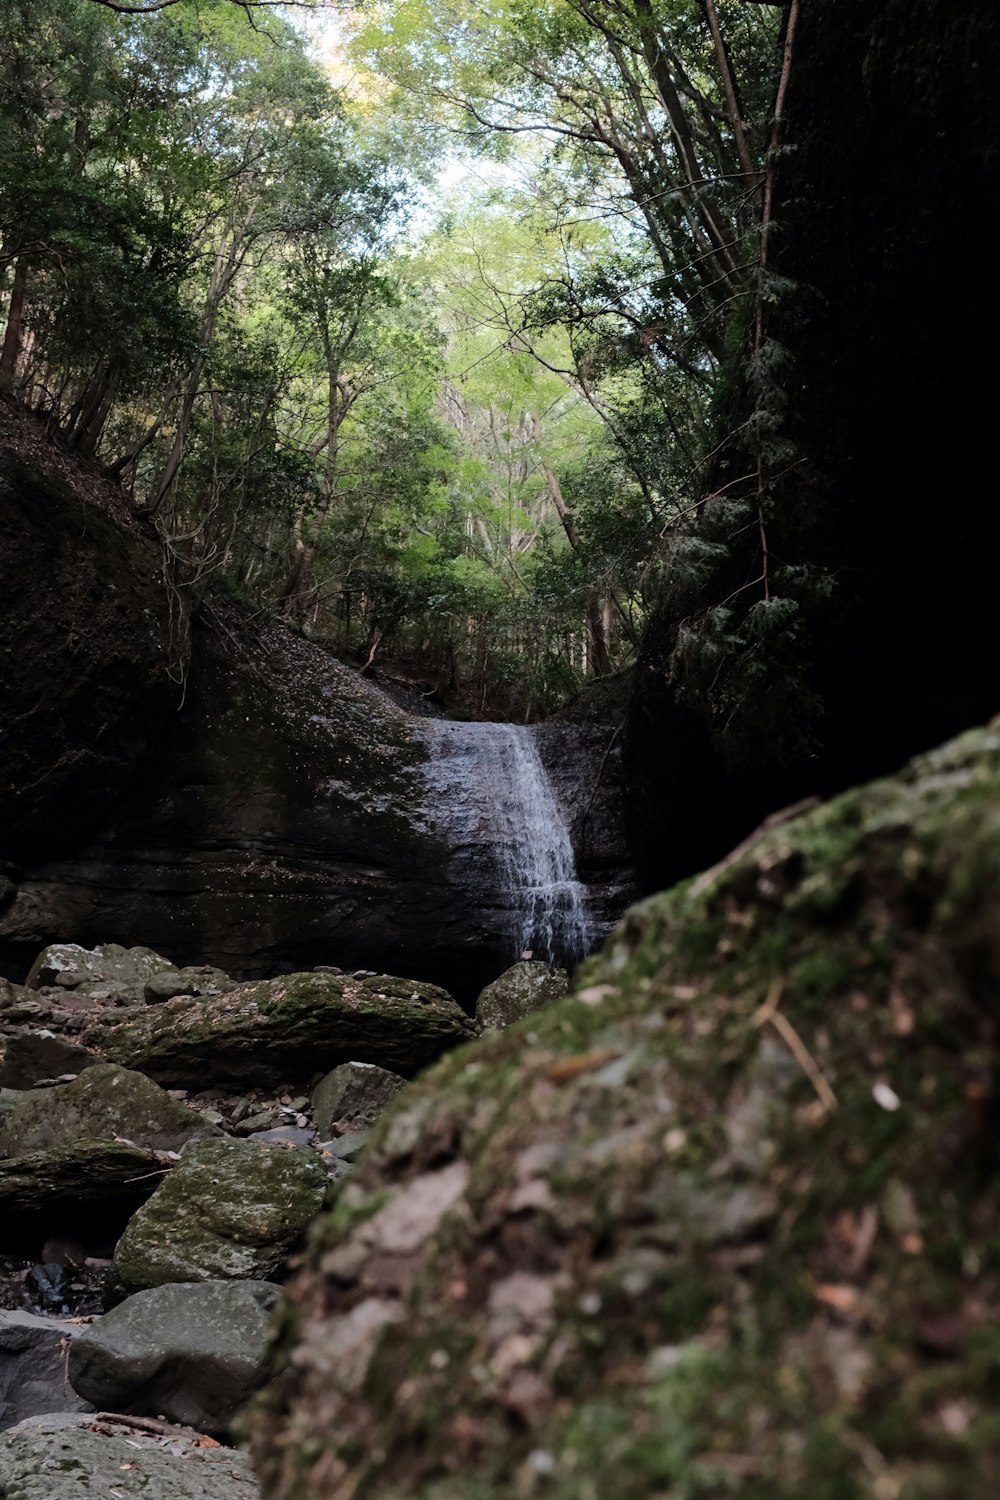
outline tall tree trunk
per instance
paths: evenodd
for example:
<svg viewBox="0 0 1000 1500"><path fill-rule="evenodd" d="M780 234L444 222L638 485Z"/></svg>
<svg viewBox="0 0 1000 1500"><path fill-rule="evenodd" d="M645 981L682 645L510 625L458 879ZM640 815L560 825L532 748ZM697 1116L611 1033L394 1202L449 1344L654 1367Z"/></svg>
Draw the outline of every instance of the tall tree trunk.
<svg viewBox="0 0 1000 1500"><path fill-rule="evenodd" d="M22 350L22 336L28 274L28 260L23 254L16 260L7 318L7 325L0 358L0 392L9 393L14 389L18 360Z"/></svg>

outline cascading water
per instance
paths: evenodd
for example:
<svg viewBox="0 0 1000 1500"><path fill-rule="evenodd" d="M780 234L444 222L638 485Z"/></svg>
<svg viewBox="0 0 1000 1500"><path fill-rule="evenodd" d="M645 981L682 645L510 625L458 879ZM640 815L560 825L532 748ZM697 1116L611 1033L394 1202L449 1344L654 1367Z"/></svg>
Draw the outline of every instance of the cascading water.
<svg viewBox="0 0 1000 1500"><path fill-rule="evenodd" d="M489 861L509 934L512 960L528 952L549 962L572 964L589 952L591 931L584 886L577 880L573 850L566 822L541 760L532 728L507 724L437 721L426 725L431 744L431 760L427 773L440 821L446 825L454 854L471 862Z"/></svg>

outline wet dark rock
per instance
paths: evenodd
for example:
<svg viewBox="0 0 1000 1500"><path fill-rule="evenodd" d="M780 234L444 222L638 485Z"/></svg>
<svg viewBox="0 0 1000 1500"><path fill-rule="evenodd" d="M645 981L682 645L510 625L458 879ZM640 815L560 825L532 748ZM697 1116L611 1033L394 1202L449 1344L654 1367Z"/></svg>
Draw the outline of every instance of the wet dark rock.
<svg viewBox="0 0 1000 1500"><path fill-rule="evenodd" d="M259 1489L245 1455L226 1448L206 1448L198 1443L196 1434L184 1428L166 1428L163 1436L153 1436L129 1425L128 1418L73 1416L69 1414L31 1417L0 1437L0 1495L10 1500L133 1500L259 1500Z"/></svg>
<svg viewBox="0 0 1000 1500"><path fill-rule="evenodd" d="M311 1104L313 1119L321 1136L329 1137L335 1123L340 1121L370 1124L389 1104L406 1080L397 1074L370 1063L352 1061L340 1065L324 1077L313 1089Z"/></svg>
<svg viewBox="0 0 1000 1500"><path fill-rule="evenodd" d="M42 1317L23 1311L0 1311L0 1430L7 1429L26 1418L46 1413L89 1410L88 1403L74 1391L67 1377L67 1358L72 1342L84 1332L81 1324Z"/></svg>
<svg viewBox="0 0 1000 1500"><path fill-rule="evenodd" d="M82 1332L69 1350L69 1378L77 1394L101 1410L160 1417L211 1433L224 1434L236 1412L265 1379L264 1355L269 1316L280 1289L267 1282L208 1281L165 1285L133 1294Z"/></svg>
<svg viewBox="0 0 1000 1500"><path fill-rule="evenodd" d="M106 1233L149 1195L171 1165L161 1153L105 1138L92 1140L82 1139L0 1161L0 1212L8 1230L24 1233L83 1221L91 1230L97 1222Z"/></svg>
<svg viewBox="0 0 1000 1500"><path fill-rule="evenodd" d="M84 1040L96 1050L171 1086L272 1084L316 1074L317 1069L351 1059L369 1060L399 1073L413 1074L475 1033L472 1024L448 993L432 985L384 975L361 981L346 977L308 973L240 986L225 996L171 1000L157 1006L111 1013L85 1030Z"/></svg>
<svg viewBox="0 0 1000 1500"><path fill-rule="evenodd" d="M500 1030L566 993L569 987L568 977L565 971L538 961L522 961L512 966L481 991L476 1004L476 1018L483 1030Z"/></svg>
<svg viewBox="0 0 1000 1500"><path fill-rule="evenodd" d="M5 597L17 600L17 609L4 609L0 627L0 723L3 739L0 815L4 855L37 861L65 848L118 799L179 699L177 667L186 659L186 628L163 584L158 543L126 532L64 483L42 475L5 448L0 453L0 579Z"/></svg>
<svg viewBox="0 0 1000 1500"><path fill-rule="evenodd" d="M167 1283L241 1278L268 1279L279 1273L323 1202L328 1180L319 1156L308 1148L225 1139L191 1145L168 1177L130 1221L116 1247L113 1263L117 1277L126 1287L147 1288Z"/></svg>

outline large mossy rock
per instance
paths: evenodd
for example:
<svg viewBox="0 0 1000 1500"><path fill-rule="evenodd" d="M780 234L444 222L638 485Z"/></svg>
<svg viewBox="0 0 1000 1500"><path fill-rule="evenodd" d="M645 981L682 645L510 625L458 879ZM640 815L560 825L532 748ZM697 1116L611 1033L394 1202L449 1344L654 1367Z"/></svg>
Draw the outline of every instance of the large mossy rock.
<svg viewBox="0 0 1000 1500"><path fill-rule="evenodd" d="M265 1374L264 1352L270 1313L280 1289L269 1282L224 1282L165 1285L136 1293L82 1331L69 1348L68 1371L74 1390L98 1409L164 1418L206 1432L224 1433L237 1411L261 1384Z"/></svg>
<svg viewBox="0 0 1000 1500"><path fill-rule="evenodd" d="M156 542L126 531L83 495L83 485L32 468L8 448L0 448L0 586L7 601L17 599L17 608L5 608L0 619L0 724L2 728L2 775L0 779L0 857L37 860L65 848L118 798L179 697L179 679L186 652L186 628L163 584L161 556ZM0 410L0 443L8 415Z"/></svg>
<svg viewBox="0 0 1000 1500"><path fill-rule="evenodd" d="M149 1150L176 1151L192 1140L220 1134L218 1129L142 1074L108 1062L88 1067L75 1081L47 1089L5 1093L5 1106L0 1112L0 1158L10 1158L83 1140L122 1140Z"/></svg>
<svg viewBox="0 0 1000 1500"><path fill-rule="evenodd" d="M360 980L341 975L306 973L243 985L223 996L180 998L163 1004L114 1012L84 1031L84 1041L96 1050L167 1084L186 1087L268 1085L317 1074L321 1069L351 1060L368 1061L409 1077L474 1034L474 1027L454 1000L439 987L383 975Z"/></svg>
<svg viewBox="0 0 1000 1500"><path fill-rule="evenodd" d="M320 1158L312 1149L277 1143L224 1140L195 1143L128 1224L114 1251L114 1272L126 1287L144 1289L172 1282L210 1281L220 1279L266 1279L276 1276L322 1206L329 1179Z"/></svg>
<svg viewBox="0 0 1000 1500"><path fill-rule="evenodd" d="M378 1126L364 1162L314 1239L283 1319L285 1369L262 1399L254 1421L257 1462L270 1500L337 1500L367 1492L386 1500L506 1500L514 1494L564 1500L687 1497L988 1500L1000 1469L1000 1333L1000 1200L996 1132L1000 887L1000 731L979 731L913 763L906 771L766 832L713 872L635 907L569 998L449 1059L412 1086Z"/></svg>
<svg viewBox="0 0 1000 1500"><path fill-rule="evenodd" d="M521 961L508 969L481 991L476 1003L476 1018L483 1030L500 1030L565 994L569 986L566 972L539 961Z"/></svg>
<svg viewBox="0 0 1000 1500"><path fill-rule="evenodd" d="M127 1418L40 1416L26 1420L0 1436L0 1495L5 1500L128 1500L141 1496L143 1500L258 1500L259 1491L246 1456L226 1448L204 1446L193 1433L169 1428L162 1437L131 1426Z"/></svg>

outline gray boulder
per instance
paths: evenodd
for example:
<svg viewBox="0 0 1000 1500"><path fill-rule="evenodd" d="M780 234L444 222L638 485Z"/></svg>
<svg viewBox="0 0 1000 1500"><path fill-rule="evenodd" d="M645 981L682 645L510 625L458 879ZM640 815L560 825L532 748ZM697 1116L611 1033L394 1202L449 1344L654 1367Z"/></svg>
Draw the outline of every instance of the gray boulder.
<svg viewBox="0 0 1000 1500"><path fill-rule="evenodd" d="M86 1068L100 1062L100 1057L86 1049L55 1035L47 1029L17 1032L7 1040L5 1054L0 1070L0 1086L13 1089L30 1089L39 1081L56 1079L69 1074L78 1074Z"/></svg>
<svg viewBox="0 0 1000 1500"><path fill-rule="evenodd" d="M223 996L184 998L109 1013L85 1029L83 1040L102 1054L139 1069L166 1085L200 1088L212 1085L276 1085L355 1057L410 1076L474 1034L472 1023L448 993L434 985L383 975L363 979L304 972L243 985Z"/></svg>
<svg viewBox="0 0 1000 1500"><path fill-rule="evenodd" d="M82 1324L41 1317L25 1311L2 1311L0 1315L0 1430L10 1427L28 1417L51 1412L88 1410L87 1402L78 1395L67 1378L67 1355L72 1344L83 1332Z"/></svg>
<svg viewBox="0 0 1000 1500"><path fill-rule="evenodd" d="M353 1061L340 1065L325 1076L313 1091L311 1100L313 1118L320 1136L324 1139L331 1134L334 1123L340 1121L371 1123L387 1106L406 1080L399 1075L373 1064Z"/></svg>
<svg viewBox="0 0 1000 1500"><path fill-rule="evenodd" d="M14 1158L83 1140L119 1140L150 1150L175 1151L193 1139L220 1134L214 1127L140 1073L103 1062L88 1069L72 1082L49 1089L22 1092L10 1107L0 1112L0 1158Z"/></svg>
<svg viewBox="0 0 1000 1500"><path fill-rule="evenodd" d="M132 993L141 998L144 985L155 975L167 972L178 972L170 960L144 947L127 948L112 942L90 950L73 943L55 943L47 946L34 961L25 982L27 988L34 989L50 986L71 989L99 987Z"/></svg>
<svg viewBox="0 0 1000 1500"><path fill-rule="evenodd" d="M224 1433L237 1411L264 1381L264 1358L269 1316L280 1289L268 1282L213 1281L197 1283L176 1283L138 1292L100 1318L75 1340L69 1352L69 1377L76 1392L99 1409L159 1417L210 1432Z"/></svg>
<svg viewBox="0 0 1000 1500"><path fill-rule="evenodd" d="M47 1415L28 1419L0 1437L0 1495L5 1500L125 1500L141 1496L141 1500L259 1500L259 1490L246 1455L224 1447L207 1448L197 1443L195 1434L181 1430L167 1432L164 1439L130 1427L127 1419Z"/></svg>
<svg viewBox="0 0 1000 1500"><path fill-rule="evenodd" d="M168 1283L241 1278L268 1279L277 1273L323 1203L328 1178L318 1155L309 1148L228 1139L195 1143L126 1227L114 1253L114 1271L125 1287L146 1288Z"/></svg>
<svg viewBox="0 0 1000 1500"><path fill-rule="evenodd" d="M476 1006L476 1018L483 1030L500 1030L568 992L568 978L566 972L539 961L522 961L510 967L480 993Z"/></svg>

